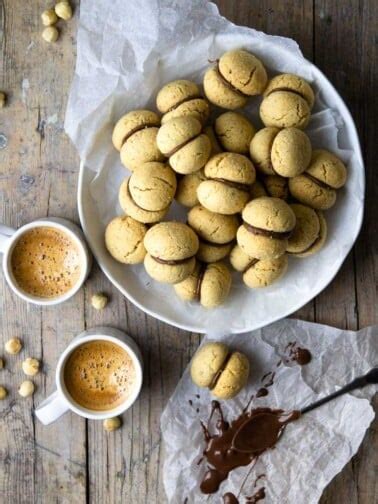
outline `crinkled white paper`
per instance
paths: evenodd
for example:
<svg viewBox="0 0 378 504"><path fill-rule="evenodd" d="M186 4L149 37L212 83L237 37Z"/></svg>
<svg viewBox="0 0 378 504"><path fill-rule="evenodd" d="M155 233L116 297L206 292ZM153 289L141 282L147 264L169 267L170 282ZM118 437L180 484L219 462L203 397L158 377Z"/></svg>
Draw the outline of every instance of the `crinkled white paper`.
<svg viewBox="0 0 378 504"><path fill-rule="evenodd" d="M183 1L165 0L140 0L136 1L114 0L82 0L80 10L77 64L67 110L65 128L76 146L83 161L79 194L79 210L84 231L101 267L117 287L135 303L147 312L177 326L200 332L227 326L231 332L241 332L263 326L296 310L322 290L337 272L358 234L363 212L364 176L357 138L349 116L338 96L319 71L303 58L297 45L293 40L267 35L249 28L236 26L219 15L217 8L204 0ZM241 47L249 49L263 60L271 75L278 72L292 72L303 76L312 82L317 95L316 107L307 131L315 147L327 148L339 155L348 165L348 181L346 187L338 192L338 204L326 215L329 228L329 238L321 253L305 260L291 258L287 275L278 283L266 289L252 291L243 285L240 276L236 274L229 300L220 308L209 311L194 303L185 304L175 296L172 286L156 283L149 278L142 265L127 267L114 261L105 250L103 237L106 224L121 211L118 202L118 187L128 172L120 163L119 154L112 145L111 136L114 123L127 111L138 108L155 108L155 96L161 86L172 79L189 78L200 83L210 60L214 60L227 50ZM259 96L251 99L246 112L258 128L262 126L258 116ZM167 218L185 219L185 211L174 203Z"/></svg>
<svg viewBox="0 0 378 504"><path fill-rule="evenodd" d="M329 327L295 320L286 319L257 331L241 335L222 336L216 335L204 337L203 344L214 338L248 354L251 366L251 375L247 386L235 399L221 402L227 420L235 419L252 394L261 387L261 377L268 371L276 371L276 376L268 396L253 400L254 407L265 406L287 409L299 409L332 392L378 365L378 325L358 332L344 331ZM298 421L288 426L275 449L267 452L261 456L248 478L242 496L254 494L253 483L257 475L264 473L267 477L259 483L266 488L266 503L282 503L313 504L317 503L325 487L356 452L375 414L369 402L377 386L369 386L357 392L343 396L305 415ZM211 397L208 391L197 387L192 383L188 367L162 415L161 426L166 455L163 476L169 503L182 503L187 496L189 503L219 503L224 492L232 492L237 495L243 480L250 470L249 466L236 469L222 485L218 493L208 499L197 488L206 469L205 462L198 466L197 462L205 446L199 419L206 421L209 414ZM301 367L294 362L276 367L277 361L285 355L284 349L291 340L311 351L313 358L309 364Z"/></svg>

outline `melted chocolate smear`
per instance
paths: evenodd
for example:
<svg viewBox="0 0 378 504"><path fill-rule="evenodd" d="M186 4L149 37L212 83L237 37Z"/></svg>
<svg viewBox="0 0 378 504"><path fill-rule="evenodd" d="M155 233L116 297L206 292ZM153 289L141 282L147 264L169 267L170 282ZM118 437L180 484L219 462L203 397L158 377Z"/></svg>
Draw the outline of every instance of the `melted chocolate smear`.
<svg viewBox="0 0 378 504"><path fill-rule="evenodd" d="M230 472L236 468L249 465L268 449L273 447L281 436L287 424L299 418L300 414L297 410L287 413L282 410L274 410L270 408L256 408L248 412L244 411L234 420L229 425L224 419L220 405L217 401L213 401L209 422L216 410L221 417L216 424L217 433L210 435L208 423L207 428L201 421L206 443L206 447L203 453L209 465L200 485L201 493L210 494L217 492L221 483L226 480Z"/></svg>
<svg viewBox="0 0 378 504"><path fill-rule="evenodd" d="M297 342L293 341L294 342L289 342L287 346L285 347L285 351L288 351L290 360L292 361L296 361L299 365L307 365L312 359L312 355L310 351L308 349L299 347L297 344Z"/></svg>
<svg viewBox="0 0 378 504"><path fill-rule="evenodd" d="M256 488L257 485L260 479L266 478L266 475L264 474L260 474L260 476L259 474L255 480L253 487Z"/></svg>
<svg viewBox="0 0 378 504"><path fill-rule="evenodd" d="M266 387L262 387L257 391L256 396L256 398L264 397L268 395L269 393L268 389Z"/></svg>
<svg viewBox="0 0 378 504"><path fill-rule="evenodd" d="M239 500L237 498L233 493L229 492L223 496L223 503L226 504L239 504Z"/></svg>
<svg viewBox="0 0 378 504"><path fill-rule="evenodd" d="M195 397L198 399L200 399L200 395L198 394L197 393Z"/></svg>
<svg viewBox="0 0 378 504"><path fill-rule="evenodd" d="M265 499L265 487L261 487L260 489L251 496L249 497L247 497L246 502L248 504L255 504L259 501Z"/></svg>
<svg viewBox="0 0 378 504"><path fill-rule="evenodd" d="M190 406L193 406L193 401L189 399L188 402Z"/></svg>
<svg viewBox="0 0 378 504"><path fill-rule="evenodd" d="M270 387L274 384L275 372L270 371L263 376L261 380L266 388L269 387Z"/></svg>

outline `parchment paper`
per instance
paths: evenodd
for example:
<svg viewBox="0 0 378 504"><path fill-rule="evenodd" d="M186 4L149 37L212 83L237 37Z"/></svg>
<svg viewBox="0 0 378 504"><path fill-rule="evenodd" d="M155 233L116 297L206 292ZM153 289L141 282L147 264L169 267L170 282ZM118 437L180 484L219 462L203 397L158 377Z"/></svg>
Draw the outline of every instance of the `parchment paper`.
<svg viewBox="0 0 378 504"><path fill-rule="evenodd" d="M338 98L320 74L314 75L314 69L302 56L297 44L289 39L267 35L249 28L237 26L220 16L215 5L205 1L143 0L134 1L116 0L83 0L81 4L77 63L66 115L65 127L87 168L98 174L89 184L88 196L81 202L87 238L102 268L124 293L149 313L178 326L202 332L228 324L231 332L241 332L264 325L297 309L324 287L336 273L358 234L363 210L364 176L359 156L350 150L357 141L350 138L350 129L337 111ZM112 146L111 135L114 124L126 111L137 108L155 107L155 96L161 86L172 79L189 78L200 83L210 60L214 60L227 50L242 47L251 50L262 59L271 74L288 71L302 75L312 82L318 99L307 131L314 147L327 148L339 155L348 165L348 183L338 194L337 205L326 215L329 228L329 239L321 252L306 260L290 259L288 274L280 282L266 289L252 291L243 285L240 275L235 274L231 296L223 307L209 311L194 303L185 304L176 297L171 286L151 281L141 265L126 267L111 259L104 246L104 228L111 218L122 213L118 203L118 187L128 173L119 161L119 154ZM245 111L259 129L262 125L258 116L259 98L253 98ZM183 208L175 204L166 218L185 219L186 214Z"/></svg>
<svg viewBox="0 0 378 504"><path fill-rule="evenodd" d="M226 419L234 419L247 402L249 397L261 387L261 378L267 371L276 370L276 376L268 396L254 400L253 407L264 406L277 407L285 409L299 409L319 398L334 391L378 364L378 325L358 332L342 331L331 327L294 320L286 319L251 333L241 335L223 336L219 334L207 335L201 344L213 339L222 340L233 348L245 352L250 359L251 373L247 387L233 400L222 402L222 408L226 413ZM375 416L369 400L376 390L376 386L369 386L357 392L343 396L305 415L298 421L288 426L282 438L274 449L262 455L246 482L242 496L253 494L253 483L257 475L263 473L267 477L259 483L266 489L266 504L313 504L317 503L325 487L357 451L367 429ZM230 491L237 495L242 482L249 471L249 466L231 472L227 481L222 484L219 492L208 499L199 491L198 486L206 469L206 464L196 465L204 446L203 437L199 421L208 419L211 397L209 392L195 386L191 381L188 367L162 415L161 426L166 454L163 476L169 503L182 503L187 496L189 503L220 503L222 494ZM298 345L309 349L314 357L307 366L300 366L294 362L276 367L277 361L285 355L284 349L289 341L296 341Z"/></svg>

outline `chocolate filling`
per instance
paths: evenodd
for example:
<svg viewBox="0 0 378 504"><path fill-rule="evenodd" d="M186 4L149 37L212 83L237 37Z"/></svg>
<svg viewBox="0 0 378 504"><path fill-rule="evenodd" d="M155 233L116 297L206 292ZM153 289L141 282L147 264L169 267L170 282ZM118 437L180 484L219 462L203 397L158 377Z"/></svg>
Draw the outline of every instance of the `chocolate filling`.
<svg viewBox="0 0 378 504"><path fill-rule="evenodd" d="M203 238L200 238L200 242L206 245L212 246L214 247L218 247L220 248L224 246L231 245L235 240L233 239L228 242L224 243L215 243L207 240Z"/></svg>
<svg viewBox="0 0 378 504"><path fill-rule="evenodd" d="M199 99L203 97L199 95L189 95L188 97L184 98L176 103L176 104L168 109L165 113L165 114L170 112L174 110L184 103L191 101L195 99Z"/></svg>
<svg viewBox="0 0 378 504"><path fill-rule="evenodd" d="M156 213L166 210L169 206L169 205L163 209L159 211L148 210L142 207L137 204L132 196L130 191L129 186L130 179L129 178L127 185L127 193L130 198L135 206L141 210L145 212Z"/></svg>
<svg viewBox="0 0 378 504"><path fill-rule="evenodd" d="M196 134L177 146L173 149L167 153L164 154L168 157L170 157L180 150L182 148L188 144L193 140L199 136L200 136L202 132Z"/></svg>
<svg viewBox="0 0 378 504"><path fill-rule="evenodd" d="M177 260L165 260L155 256L151 255L152 258L157 262L161 264L172 265L177 265L184 264L192 259L193 256L192 256L188 258Z"/></svg>
<svg viewBox="0 0 378 504"><path fill-rule="evenodd" d="M306 172L302 174L302 175L312 181L319 186L326 189L330 190L334 190L334 188L322 181L321 181L315 177L310 174Z"/></svg>
<svg viewBox="0 0 378 504"><path fill-rule="evenodd" d="M277 91L280 91L289 92L301 97L304 100L308 103L305 97L299 92L286 87L282 87L278 88L275 88L270 91L266 96L266 97L271 95L272 94Z"/></svg>
<svg viewBox="0 0 378 504"><path fill-rule="evenodd" d="M122 147L128 139L137 132L142 130L145 129L154 127L158 127L161 125L158 123L154 123L150 124L146 124L137 126L131 129L125 136L122 141Z"/></svg>
<svg viewBox="0 0 378 504"><path fill-rule="evenodd" d="M249 96L241 91L230 83L221 72L219 66L219 60L218 60L216 68L219 75L222 81L225 85L227 87L234 92L240 96L245 97L243 98L248 98Z"/></svg>
<svg viewBox="0 0 378 504"><path fill-rule="evenodd" d="M225 369L233 353L232 351L229 351L221 366L214 376L208 388L211 390L215 387L222 373Z"/></svg>
<svg viewBox="0 0 378 504"><path fill-rule="evenodd" d="M252 259L242 271L242 273L245 273L246 272L253 266L258 262L259 262L259 259Z"/></svg>
<svg viewBox="0 0 378 504"><path fill-rule="evenodd" d="M226 185L237 189L241 191L249 193L250 189L250 185L248 184L239 183L227 180L228 179L220 178L209 178L209 180L211 180L221 182Z"/></svg>
<svg viewBox="0 0 378 504"><path fill-rule="evenodd" d="M292 231L284 232L277 232L260 228L252 226L244 221L243 224L246 230L251 233L256 235L270 237L270 238L279 239L285 239L290 237Z"/></svg>

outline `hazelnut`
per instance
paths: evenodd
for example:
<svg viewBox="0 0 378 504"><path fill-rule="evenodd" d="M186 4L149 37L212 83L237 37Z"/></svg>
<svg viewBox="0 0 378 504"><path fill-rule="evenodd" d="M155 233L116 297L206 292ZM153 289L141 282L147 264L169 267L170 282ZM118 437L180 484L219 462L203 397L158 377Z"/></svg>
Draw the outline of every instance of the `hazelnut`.
<svg viewBox="0 0 378 504"><path fill-rule="evenodd" d="M36 375L39 371L40 364L38 360L30 357L23 361L22 366L23 372L28 376L32 376Z"/></svg>
<svg viewBox="0 0 378 504"><path fill-rule="evenodd" d="M97 293L91 297L91 303L93 307L97 310L101 310L104 309L108 302L108 298L105 294L101 293Z"/></svg>
<svg viewBox="0 0 378 504"><path fill-rule="evenodd" d="M54 26L48 26L43 30L42 35L43 39L47 42L56 42L59 36L59 32L58 29Z"/></svg>
<svg viewBox="0 0 378 504"><path fill-rule="evenodd" d="M58 2L55 6L55 12L58 17L65 20L69 20L72 16L72 9L68 1L60 1L62 2Z"/></svg>
<svg viewBox="0 0 378 504"><path fill-rule="evenodd" d="M19 395L26 398L27 397L31 396L34 393L35 387L33 382L29 380L26 380L21 383L21 384L18 391Z"/></svg>
<svg viewBox="0 0 378 504"><path fill-rule="evenodd" d="M7 390L2 386L0 386L0 400L6 399L5 398L8 394Z"/></svg>
<svg viewBox="0 0 378 504"><path fill-rule="evenodd" d="M4 361L1 357L0 359L0 369L3 369L4 367Z"/></svg>
<svg viewBox="0 0 378 504"><path fill-rule="evenodd" d="M6 94L4 92L0 92L0 108L3 108L5 106L6 102Z"/></svg>
<svg viewBox="0 0 378 504"><path fill-rule="evenodd" d="M103 423L104 430L108 432L110 432L116 430L120 427L122 423L120 417L112 417L114 418L105 419Z"/></svg>
<svg viewBox="0 0 378 504"><path fill-rule="evenodd" d="M14 338L9 339L5 344L5 351L10 354L18 354L20 351L22 347L22 344L19 338L14 337Z"/></svg>
<svg viewBox="0 0 378 504"><path fill-rule="evenodd" d="M44 11L43 11L41 15L42 22L44 26L50 26L56 23L58 19L54 9L48 9Z"/></svg>

